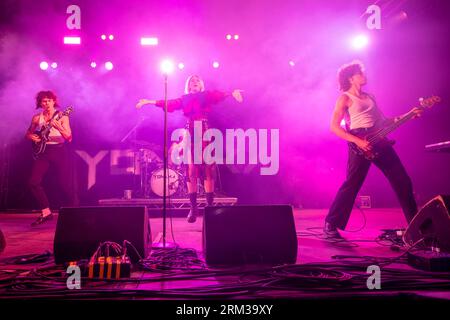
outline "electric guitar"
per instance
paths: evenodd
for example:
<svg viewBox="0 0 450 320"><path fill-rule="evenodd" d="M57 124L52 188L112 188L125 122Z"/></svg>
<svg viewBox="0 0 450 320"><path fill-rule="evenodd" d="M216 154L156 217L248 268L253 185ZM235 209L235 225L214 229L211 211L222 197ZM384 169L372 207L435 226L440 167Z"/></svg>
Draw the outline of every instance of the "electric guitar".
<svg viewBox="0 0 450 320"><path fill-rule="evenodd" d="M37 160L38 156L44 152L46 148L46 145L49 140L50 131L53 126L52 125L50 120L48 123L42 126L40 130L35 132L39 137L40 141L32 143L33 158ZM52 118L52 120L59 120L64 116L68 116L73 111L73 107L70 106L63 111L64 112L58 112L57 116Z"/></svg>
<svg viewBox="0 0 450 320"><path fill-rule="evenodd" d="M360 148L354 143L349 143L350 147L356 154L364 156L366 159L371 160L375 159L378 156L380 147L388 145L393 145L395 142L386 138L387 135L396 129L400 126L413 118L416 113L412 110L400 117L395 121L389 122L381 126L374 127L369 130L362 133L358 133L358 128L349 132L356 136L369 142L372 148L371 150L366 151ZM441 98L438 96L432 96L428 98L419 98L420 105L416 107L423 110L431 108L435 104L441 101Z"/></svg>

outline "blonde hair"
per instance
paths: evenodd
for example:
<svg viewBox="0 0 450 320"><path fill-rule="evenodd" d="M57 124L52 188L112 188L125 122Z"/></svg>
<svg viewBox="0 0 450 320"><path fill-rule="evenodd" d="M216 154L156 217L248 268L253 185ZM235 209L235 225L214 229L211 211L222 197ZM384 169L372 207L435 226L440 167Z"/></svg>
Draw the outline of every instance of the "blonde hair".
<svg viewBox="0 0 450 320"><path fill-rule="evenodd" d="M193 77L197 77L199 79L201 87L201 92L205 91L205 88L203 80L198 75L194 74L190 76L189 76L186 81L185 84L185 94L189 94L189 85L190 81Z"/></svg>

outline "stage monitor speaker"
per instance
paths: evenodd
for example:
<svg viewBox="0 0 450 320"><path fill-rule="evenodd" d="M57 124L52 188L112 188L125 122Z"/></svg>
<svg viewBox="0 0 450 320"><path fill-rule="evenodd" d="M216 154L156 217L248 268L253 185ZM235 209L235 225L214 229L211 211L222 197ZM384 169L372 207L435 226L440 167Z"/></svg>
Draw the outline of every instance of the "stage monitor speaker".
<svg viewBox="0 0 450 320"><path fill-rule="evenodd" d="M404 235L404 242L409 245L413 245L414 244L422 239L426 239L421 243L427 246L439 247L443 251L450 252L450 216L449 212L450 202L450 195L439 195L432 199L421 208L409 225Z"/></svg>
<svg viewBox="0 0 450 320"><path fill-rule="evenodd" d="M296 263L298 241L297 239L292 207L288 205L269 205L267 206L228 206L206 207L203 222L203 250L207 265L219 265L272 264Z"/></svg>
<svg viewBox="0 0 450 320"><path fill-rule="evenodd" d="M148 245L151 244L151 232L148 217L147 207L72 207L70 208L62 208L59 213L54 240L54 250L55 262L59 264L82 259L89 259L94 253L101 242L110 241L115 242L122 245L124 240L131 242L139 254L138 256L131 247L127 246L127 252L132 262L138 261L140 256L145 259L148 255Z"/></svg>
<svg viewBox="0 0 450 320"><path fill-rule="evenodd" d="M0 253L2 253L6 246L6 241L3 233L1 229L0 230Z"/></svg>

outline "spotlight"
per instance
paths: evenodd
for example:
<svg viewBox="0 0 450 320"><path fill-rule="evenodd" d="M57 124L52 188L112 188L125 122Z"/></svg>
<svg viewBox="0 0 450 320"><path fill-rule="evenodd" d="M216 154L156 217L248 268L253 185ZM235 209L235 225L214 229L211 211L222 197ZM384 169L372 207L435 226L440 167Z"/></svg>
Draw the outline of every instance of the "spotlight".
<svg viewBox="0 0 450 320"><path fill-rule="evenodd" d="M173 62L167 59L166 59L161 62L161 72L162 70L163 74L167 74L165 75L172 73L174 69L174 65Z"/></svg>
<svg viewBox="0 0 450 320"><path fill-rule="evenodd" d="M238 40L239 39L239 35L235 34L237 35L234 35L234 40Z"/></svg>
<svg viewBox="0 0 450 320"><path fill-rule="evenodd" d="M109 61L108 60L105 64L105 66L106 70L107 70L109 71L113 69L113 63Z"/></svg>
<svg viewBox="0 0 450 320"><path fill-rule="evenodd" d="M92 61L90 64L90 65L92 68L96 68L97 66L96 62Z"/></svg>
<svg viewBox="0 0 450 320"><path fill-rule="evenodd" d="M106 35L104 34L102 34L101 37L102 40L106 40Z"/></svg>
<svg viewBox="0 0 450 320"><path fill-rule="evenodd" d="M358 35L354 37L351 42L352 47L357 50L361 49L367 46L369 41L367 36L365 35Z"/></svg>
<svg viewBox="0 0 450 320"><path fill-rule="evenodd" d="M295 62L291 60L290 59L289 64L292 68L293 67L295 66Z"/></svg>
<svg viewBox="0 0 450 320"><path fill-rule="evenodd" d="M214 61L212 65L214 69L215 67L215 69L219 68L220 64L219 66L219 62L215 61Z"/></svg>
<svg viewBox="0 0 450 320"><path fill-rule="evenodd" d="M46 61L42 61L40 64L40 69L43 70L47 70L49 66L47 62Z"/></svg>
<svg viewBox="0 0 450 320"><path fill-rule="evenodd" d="M181 61L178 65L178 67L180 70L184 69L185 66L183 62L182 64Z"/></svg>
<svg viewBox="0 0 450 320"><path fill-rule="evenodd" d="M110 41L114 40L114 36L113 35L109 35L109 40L112 40Z"/></svg>
<svg viewBox="0 0 450 320"><path fill-rule="evenodd" d="M141 37L141 38L140 42L142 46L154 46L158 45L158 38L154 37Z"/></svg>
<svg viewBox="0 0 450 320"><path fill-rule="evenodd" d="M54 62L52 63L51 64L51 68L56 69L58 65L56 64L58 63Z"/></svg>
<svg viewBox="0 0 450 320"><path fill-rule="evenodd" d="M227 40L231 40L232 38L231 34L227 34L226 37Z"/></svg>

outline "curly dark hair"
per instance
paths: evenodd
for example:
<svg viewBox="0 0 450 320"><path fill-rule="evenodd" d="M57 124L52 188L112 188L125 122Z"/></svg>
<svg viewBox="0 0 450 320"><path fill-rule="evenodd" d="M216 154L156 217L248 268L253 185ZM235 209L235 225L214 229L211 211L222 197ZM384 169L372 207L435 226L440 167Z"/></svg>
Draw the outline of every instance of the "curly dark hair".
<svg viewBox="0 0 450 320"><path fill-rule="evenodd" d="M53 92L49 90L47 91L41 91L37 93L36 98L36 109L42 108L41 107L41 102L44 98L51 99L55 101L55 108L59 108L59 103L58 105L57 97L54 92Z"/></svg>
<svg viewBox="0 0 450 320"><path fill-rule="evenodd" d="M339 88L341 91L345 91L349 90L351 86L350 79L353 75L361 73L364 71L364 67L362 63L359 61L352 61L351 63L341 66L338 71L338 76Z"/></svg>

